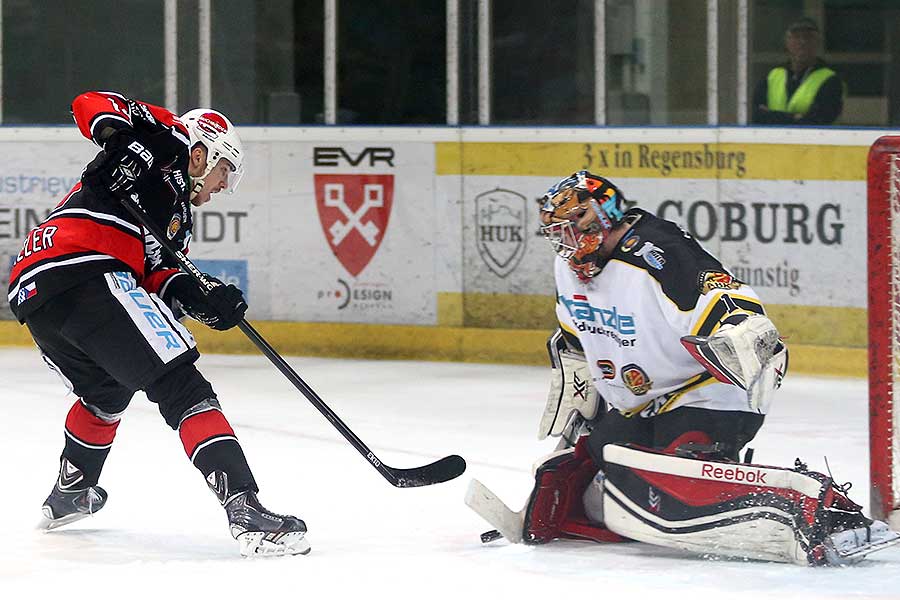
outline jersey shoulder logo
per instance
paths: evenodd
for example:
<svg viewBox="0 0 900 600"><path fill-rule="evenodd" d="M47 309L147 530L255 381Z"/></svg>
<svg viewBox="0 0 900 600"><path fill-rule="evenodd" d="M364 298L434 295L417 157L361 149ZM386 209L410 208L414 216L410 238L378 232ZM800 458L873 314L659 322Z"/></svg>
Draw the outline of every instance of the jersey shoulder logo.
<svg viewBox="0 0 900 600"><path fill-rule="evenodd" d="M640 249L634 253L634 256L643 258L647 265L657 270L662 270L666 262L663 249L646 240Z"/></svg>
<svg viewBox="0 0 900 600"><path fill-rule="evenodd" d="M731 275L725 272L721 271L706 270L701 272L698 279L698 286L701 293L705 295L711 291L722 289L734 290L740 288L742 283Z"/></svg>
<svg viewBox="0 0 900 600"><path fill-rule="evenodd" d="M634 395L638 396L645 395L652 387L652 382L646 372L636 364L632 363L624 366L621 371L621 377L624 384Z"/></svg>
<svg viewBox="0 0 900 600"><path fill-rule="evenodd" d="M167 231L167 236L170 240L174 238L177 234L181 227L181 216L176 213L172 217L168 226Z"/></svg>
<svg viewBox="0 0 900 600"><path fill-rule="evenodd" d="M622 242L621 246L620 248L622 252L627 253L631 251L640 241L640 237L636 234L633 233L629 233Z"/></svg>
<svg viewBox="0 0 900 600"><path fill-rule="evenodd" d="M616 370L613 361L606 359L601 360L597 360L596 364L602 374L603 379L614 379Z"/></svg>

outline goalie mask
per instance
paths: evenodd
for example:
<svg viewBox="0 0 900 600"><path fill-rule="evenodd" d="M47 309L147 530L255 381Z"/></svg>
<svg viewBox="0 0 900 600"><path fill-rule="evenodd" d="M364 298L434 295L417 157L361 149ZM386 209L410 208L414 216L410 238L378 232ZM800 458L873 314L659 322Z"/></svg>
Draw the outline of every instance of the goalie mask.
<svg viewBox="0 0 900 600"><path fill-rule="evenodd" d="M244 154L242 144L233 124L221 113L212 109L199 108L189 111L179 118L189 131L191 149L200 142L207 150L207 163L205 172L198 177L192 177L191 194L192 199L202 188L204 180L218 163L220 159L225 159L230 162L233 168L228 176L226 193L233 193L243 176L243 162Z"/></svg>
<svg viewBox="0 0 900 600"><path fill-rule="evenodd" d="M562 180L550 188L541 199L541 230L559 256L567 260L570 267L582 280L587 280L597 275L602 269L605 260L600 254L600 247L608 233L624 219L625 203L624 195L609 180L585 171L580 171Z"/></svg>

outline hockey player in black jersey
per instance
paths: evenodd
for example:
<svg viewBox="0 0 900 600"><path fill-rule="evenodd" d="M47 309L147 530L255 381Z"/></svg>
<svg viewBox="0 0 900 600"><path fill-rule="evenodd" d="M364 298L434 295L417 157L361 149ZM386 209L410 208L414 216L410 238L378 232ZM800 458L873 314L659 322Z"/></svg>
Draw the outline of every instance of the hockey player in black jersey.
<svg viewBox="0 0 900 600"><path fill-rule="evenodd" d="M787 368L787 350L754 290L734 277L689 234L675 224L627 204L623 192L609 180L582 170L558 182L543 196L540 210L541 228L556 252L555 275L559 328L548 343L553 370L552 383L538 437L560 436L558 450L535 465L535 486L525 508L517 514L507 509L481 484L474 480L466 501L510 540L541 544L561 537L613 542L626 538L703 553L805 564L846 564L900 540L885 523L869 520L829 476L809 471L799 462L792 470L739 462L741 449L757 434Z"/></svg>
<svg viewBox="0 0 900 600"><path fill-rule="evenodd" d="M59 374L77 397L65 421L65 438L58 478L43 506L43 529L53 529L98 512L107 501L107 492L97 484L121 417L135 392L142 389L170 427L177 430L187 455L224 508L231 531L244 555L306 554L309 550L305 523L296 517L276 514L263 507L257 498L258 487L236 436L224 415L213 387L193 365L199 356L192 334L175 317L183 314L219 331L238 325L248 307L240 289L206 276L217 285L206 294L162 252L160 246L121 204L136 198L142 210L176 247L187 253L192 227L191 207L207 203L215 193L233 191L242 173L244 156L240 138L228 118L213 109L195 109L178 118L167 110L111 92L87 92L74 99L71 110L81 133L102 149L76 184L47 218L29 233L10 273L9 303L18 320L27 326L48 365Z"/></svg>

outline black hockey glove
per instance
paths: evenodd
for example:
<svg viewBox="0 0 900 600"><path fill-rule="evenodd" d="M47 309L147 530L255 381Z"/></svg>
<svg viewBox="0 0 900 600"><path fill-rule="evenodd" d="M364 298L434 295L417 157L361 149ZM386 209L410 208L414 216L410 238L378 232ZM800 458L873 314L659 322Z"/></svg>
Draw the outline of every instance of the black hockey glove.
<svg viewBox="0 0 900 600"><path fill-rule="evenodd" d="M173 278L166 287L164 299L167 303L173 298L178 301L186 314L196 320L214 329L222 331L229 329L237 325L243 318L248 307L241 290L232 284L226 285L215 277L204 275L215 287L204 294L199 285L187 274L177 274Z"/></svg>
<svg viewBox="0 0 900 600"><path fill-rule="evenodd" d="M85 174L85 179L95 187L98 185L120 199L128 199L133 192L140 192L142 185L154 163L154 157L149 148L135 137L133 131L122 129L112 134L105 144L104 148L106 155L105 159L95 168Z"/></svg>

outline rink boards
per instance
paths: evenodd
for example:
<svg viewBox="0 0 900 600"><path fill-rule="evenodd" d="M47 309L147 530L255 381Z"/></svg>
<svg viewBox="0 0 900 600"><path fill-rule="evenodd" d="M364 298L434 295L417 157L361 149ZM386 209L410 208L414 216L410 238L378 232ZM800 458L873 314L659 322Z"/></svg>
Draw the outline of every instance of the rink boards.
<svg viewBox="0 0 900 600"><path fill-rule="evenodd" d="M241 286L249 297L251 319L269 327L272 343L286 352L516 362L543 361L543 339L553 324L552 251L539 234L535 199L560 178L583 167L612 178L640 207L681 224L762 296L779 328L796 348L795 369L863 374L866 339L866 157L870 144L885 132L870 130L663 128L280 128L246 127L241 130L247 153L246 174L238 192L198 209L190 257L204 270ZM68 128L0 128L0 263L11 265L24 235L63 195L97 149ZM239 336L199 335L207 350L241 351L245 345ZM0 332L9 344L28 337L6 322ZM803 353L803 345L828 347L828 352Z"/></svg>

